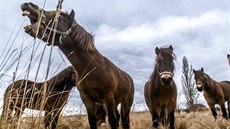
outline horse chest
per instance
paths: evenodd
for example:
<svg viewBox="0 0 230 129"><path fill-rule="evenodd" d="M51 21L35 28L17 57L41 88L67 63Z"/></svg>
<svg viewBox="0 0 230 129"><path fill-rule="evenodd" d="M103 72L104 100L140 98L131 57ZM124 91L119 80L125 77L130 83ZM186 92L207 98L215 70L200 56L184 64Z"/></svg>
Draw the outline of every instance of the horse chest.
<svg viewBox="0 0 230 129"><path fill-rule="evenodd" d="M166 102L171 101L172 97L173 99L175 95L176 94L173 88L167 87L163 87L165 88L160 88L153 90L151 97L151 100L152 98L153 102L158 103L168 103Z"/></svg>

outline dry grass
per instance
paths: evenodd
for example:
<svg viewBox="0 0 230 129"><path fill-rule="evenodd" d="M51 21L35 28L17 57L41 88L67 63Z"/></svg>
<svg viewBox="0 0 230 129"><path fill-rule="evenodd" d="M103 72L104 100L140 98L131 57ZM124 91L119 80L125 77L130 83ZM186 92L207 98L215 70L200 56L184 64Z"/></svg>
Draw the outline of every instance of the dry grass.
<svg viewBox="0 0 230 129"><path fill-rule="evenodd" d="M176 118L176 122L175 125L176 129L230 129L230 120L225 120L221 118L221 114L219 114L218 120L215 122L212 115L210 110L207 111L186 113L184 112L179 113L175 113ZM86 115L77 115L75 116L61 116L58 126L58 129L89 129L87 117ZM14 123L16 124L8 124L1 122L2 128L15 129L19 125L21 125L17 128L22 129L37 129L44 128L43 121L42 122L43 119L39 117L38 118L34 117L32 118L26 117L28 118L22 118L22 120L20 124ZM149 112L141 112L137 113L131 113L131 125L132 129L152 129L151 124L151 116ZM107 123L108 124L104 127L100 127L99 129L109 129L109 124ZM166 128L160 127L160 129L164 129Z"/></svg>

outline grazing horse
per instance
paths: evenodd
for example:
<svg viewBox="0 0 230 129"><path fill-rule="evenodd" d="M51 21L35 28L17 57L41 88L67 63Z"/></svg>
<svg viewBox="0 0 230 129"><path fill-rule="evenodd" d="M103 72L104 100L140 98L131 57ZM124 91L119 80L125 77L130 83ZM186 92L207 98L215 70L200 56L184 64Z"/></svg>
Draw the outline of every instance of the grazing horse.
<svg viewBox="0 0 230 129"><path fill-rule="evenodd" d="M14 82L8 86L4 94L4 101L3 108L2 117L7 119L10 120L15 110L14 117L18 119L19 116L24 110L26 108L45 111L45 117L44 121L46 126L44 127L49 128L50 125L52 129L56 128L56 127L60 113L67 102L69 94L71 90L75 85L76 87L75 77L76 79L76 74L72 66L69 66L58 74L49 80L45 82L39 83L28 80L19 80ZM42 107L42 103L44 103L44 107ZM46 84L46 89L44 89L44 88ZM43 90L45 90L45 95L43 91ZM41 98L45 98L45 102L43 99Z"/></svg>
<svg viewBox="0 0 230 129"><path fill-rule="evenodd" d="M227 101L228 105L228 112L230 112L230 82L228 81L224 81L218 82L213 79L207 74L205 73L203 68L200 69L202 70L197 70L197 71L193 69L194 77L197 86L197 90L201 92L203 91L203 95L204 95L206 101L211 109L213 115L216 120L217 118L217 112L216 114L215 104L218 104L220 107L222 111L222 116L227 119L227 117L230 117L230 115L227 116L226 108L225 107L225 101Z"/></svg>
<svg viewBox="0 0 230 129"><path fill-rule="evenodd" d="M174 112L176 107L177 97L177 90L176 85L173 79L174 71L174 60L175 56L173 52L173 48L171 45L167 48L160 48L156 47L155 49L156 57L156 62L154 70L148 81L146 82L144 92L145 100L152 116L153 127L157 128L158 127L160 122L161 122L163 126L168 125L168 123L170 123L169 128L174 129L174 121L175 123Z"/></svg>
<svg viewBox="0 0 230 129"><path fill-rule="evenodd" d="M119 68L108 59L99 52L94 45L94 37L76 22L74 18L75 12L72 10L69 14L65 12L59 11L46 11L42 9L30 2L22 4L21 7L24 16L28 16L31 22L31 25L25 25L25 32L33 37L38 38L44 41L49 45L57 46L63 52L77 72L78 73L77 80L79 83L77 87L80 93L81 98L87 110L89 124L91 129L97 129L96 119L96 103L104 104L108 115L108 120L110 125L112 129L117 129L119 125L119 121L120 115L117 109L118 104L121 104L121 115L122 125L123 129L130 129L130 109L132 105L133 101L134 93L134 84L132 78L125 72Z"/></svg>
<svg viewBox="0 0 230 129"><path fill-rule="evenodd" d="M227 57L229 64L230 67L230 54L227 54Z"/></svg>

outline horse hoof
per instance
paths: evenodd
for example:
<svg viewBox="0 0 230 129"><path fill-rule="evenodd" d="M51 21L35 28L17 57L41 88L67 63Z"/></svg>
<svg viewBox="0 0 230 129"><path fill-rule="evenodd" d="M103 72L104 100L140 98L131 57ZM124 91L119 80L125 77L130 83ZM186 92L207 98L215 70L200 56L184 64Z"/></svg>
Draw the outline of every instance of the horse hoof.
<svg viewBox="0 0 230 129"><path fill-rule="evenodd" d="M106 127L106 123L101 123L101 127Z"/></svg>

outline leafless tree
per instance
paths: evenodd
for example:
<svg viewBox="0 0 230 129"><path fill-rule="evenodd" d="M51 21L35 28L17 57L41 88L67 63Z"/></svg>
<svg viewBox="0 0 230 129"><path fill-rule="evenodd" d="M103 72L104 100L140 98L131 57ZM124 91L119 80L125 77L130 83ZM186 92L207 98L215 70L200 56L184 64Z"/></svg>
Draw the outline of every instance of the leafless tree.
<svg viewBox="0 0 230 129"><path fill-rule="evenodd" d="M197 103L197 100L199 96L198 91L196 89L195 83L193 79L193 71L192 66L191 64L189 68L189 64L187 58L184 56L182 60L183 64L182 69L182 76L181 80L182 88L182 92L185 97L186 105L187 109L192 110L196 110L192 108L195 106L193 105Z"/></svg>

